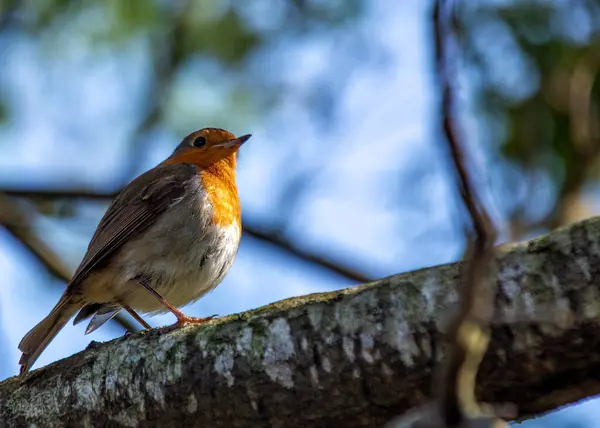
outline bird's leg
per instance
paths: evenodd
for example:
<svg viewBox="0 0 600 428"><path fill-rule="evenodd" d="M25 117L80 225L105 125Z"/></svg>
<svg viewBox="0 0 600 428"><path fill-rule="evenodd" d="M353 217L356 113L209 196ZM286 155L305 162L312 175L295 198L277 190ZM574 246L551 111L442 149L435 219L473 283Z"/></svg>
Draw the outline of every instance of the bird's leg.
<svg viewBox="0 0 600 428"><path fill-rule="evenodd" d="M123 302L119 302L122 307L136 320L147 330L150 330L152 327L138 314L129 306Z"/></svg>
<svg viewBox="0 0 600 428"><path fill-rule="evenodd" d="M170 304L157 292L149 285L147 279L140 277L136 278L137 282L141 285L172 313L174 314L177 319L176 323L172 325L167 327L168 330L190 324L201 324L213 319L218 315L213 315L208 317L202 318L188 316L175 307Z"/></svg>

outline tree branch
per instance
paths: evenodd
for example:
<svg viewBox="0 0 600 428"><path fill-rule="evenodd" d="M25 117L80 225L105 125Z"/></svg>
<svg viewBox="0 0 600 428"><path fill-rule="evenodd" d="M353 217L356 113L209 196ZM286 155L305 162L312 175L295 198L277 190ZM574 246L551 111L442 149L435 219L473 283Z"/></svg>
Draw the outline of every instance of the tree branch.
<svg viewBox="0 0 600 428"><path fill-rule="evenodd" d="M32 373L23 385L14 377L0 384L0 426L79 426L93 423L100 426L225 427L275 426L280 427L314 426L377 427L393 416L425 402L431 381L432 368L445 354L437 324L440 311L457 301L454 291L464 269L460 262L421 270L340 291L310 295L278 302L263 308L167 333L157 330L90 346L88 350ZM600 216L522 244L498 249L498 286L490 346L479 371L478 396L487 401L510 401L518 405L523 416L534 415L600 392L600 345L600 295L597 290L600 279Z"/></svg>
<svg viewBox="0 0 600 428"><path fill-rule="evenodd" d="M250 237L273 246L287 255L317 266L348 280L358 283L371 282L373 278L361 272L357 269L351 266L345 266L324 256L315 254L302 248L297 246L276 231L271 231L250 222L246 217L243 222L244 233ZM4 187L0 189L0 194L5 194L10 196L31 198L36 199L79 199L102 200L110 200L114 198L118 192L96 192L84 189L62 189L58 190L52 189L17 189Z"/></svg>

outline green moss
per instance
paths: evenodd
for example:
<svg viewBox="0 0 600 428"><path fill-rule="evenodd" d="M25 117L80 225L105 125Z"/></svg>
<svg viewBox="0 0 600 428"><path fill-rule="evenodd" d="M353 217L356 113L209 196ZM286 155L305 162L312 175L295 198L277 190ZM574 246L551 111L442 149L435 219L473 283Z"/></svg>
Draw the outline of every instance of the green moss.
<svg viewBox="0 0 600 428"><path fill-rule="evenodd" d="M167 361L174 361L181 357L183 348L184 347L184 343L178 341L166 351L165 358L166 356Z"/></svg>

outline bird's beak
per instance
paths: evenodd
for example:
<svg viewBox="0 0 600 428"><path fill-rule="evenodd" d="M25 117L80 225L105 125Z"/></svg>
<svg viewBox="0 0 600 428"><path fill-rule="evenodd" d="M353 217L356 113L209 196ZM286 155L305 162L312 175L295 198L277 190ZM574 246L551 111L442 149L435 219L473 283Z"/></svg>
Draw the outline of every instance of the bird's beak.
<svg viewBox="0 0 600 428"><path fill-rule="evenodd" d="M231 140L218 144L212 146L211 148L230 148L236 146L240 146L250 139L252 135L251 134L247 134Z"/></svg>

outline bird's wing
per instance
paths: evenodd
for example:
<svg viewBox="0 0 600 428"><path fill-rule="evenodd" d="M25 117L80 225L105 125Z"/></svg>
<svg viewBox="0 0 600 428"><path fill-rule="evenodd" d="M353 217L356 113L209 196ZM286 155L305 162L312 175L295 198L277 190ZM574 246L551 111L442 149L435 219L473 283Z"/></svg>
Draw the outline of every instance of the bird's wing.
<svg viewBox="0 0 600 428"><path fill-rule="evenodd" d="M160 165L148 171L137 178L124 188L111 204L99 224L82 261L76 271L67 288L67 292L72 291L80 284L93 269L109 259L124 243L147 228L155 222L158 217L168 209L182 200L186 192L186 187L197 175L196 166L188 164L172 164L168 165Z"/></svg>

